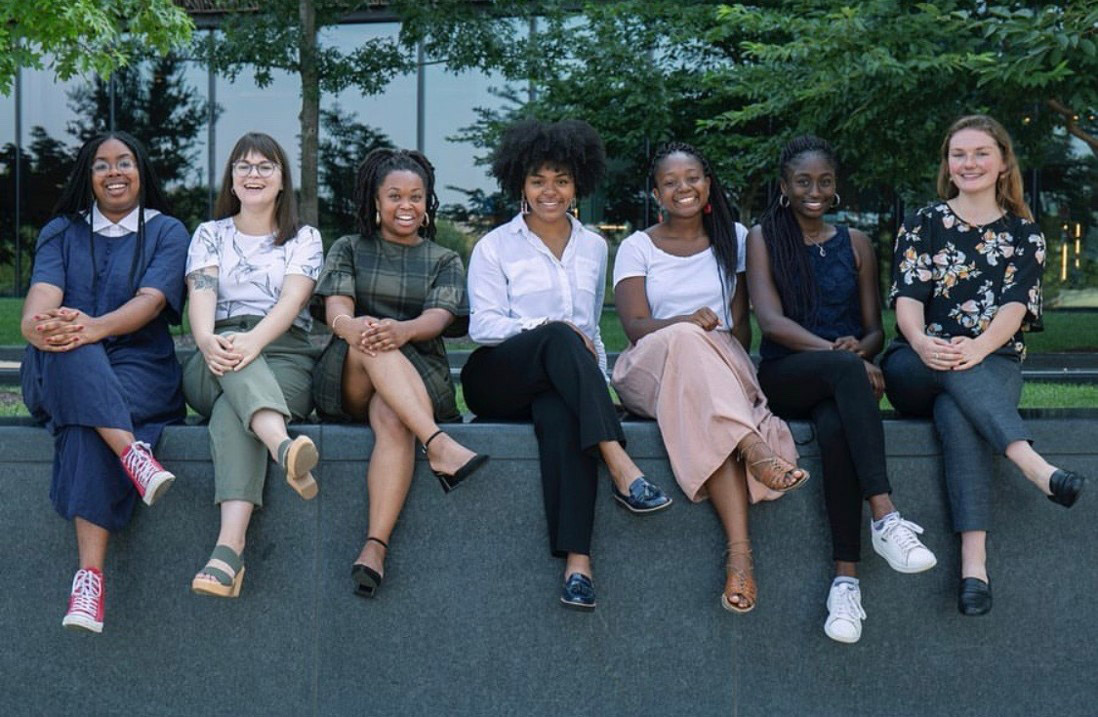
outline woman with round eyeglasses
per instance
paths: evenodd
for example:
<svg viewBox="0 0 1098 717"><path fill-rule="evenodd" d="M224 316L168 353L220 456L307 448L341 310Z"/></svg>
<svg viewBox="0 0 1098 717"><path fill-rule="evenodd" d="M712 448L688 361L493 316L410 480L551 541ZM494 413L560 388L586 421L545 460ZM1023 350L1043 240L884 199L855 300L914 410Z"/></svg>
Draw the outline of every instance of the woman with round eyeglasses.
<svg viewBox="0 0 1098 717"><path fill-rule="evenodd" d="M311 471L318 461L317 448L307 436L289 437L286 423L304 419L312 410L311 383L317 351L307 338L312 322L306 308L324 260L320 232L299 222L286 154L274 139L263 133L247 133L235 145L225 170L214 214L220 218L199 225L190 244L186 273L190 299L188 314L197 349L184 368L183 390L190 405L208 421L214 467L215 503L220 506L221 528L210 559L191 582L195 593L235 598L241 590L246 532L254 509L262 506L268 455L278 464L291 488L308 501L318 493Z"/></svg>
<svg viewBox="0 0 1098 717"><path fill-rule="evenodd" d="M179 323L185 295L182 281L187 242L186 228L171 216L142 144L122 131L95 136L80 148L73 170L54 209L55 217L43 229L37 243L30 289L24 302L21 329L28 346L21 366L23 397L32 415L45 424L56 440L50 498L56 511L75 524L79 561L63 626L98 633L103 629L105 592L103 571L109 537L126 526L138 499L151 506L175 479L151 453L165 425L185 417L180 374L168 323Z"/></svg>

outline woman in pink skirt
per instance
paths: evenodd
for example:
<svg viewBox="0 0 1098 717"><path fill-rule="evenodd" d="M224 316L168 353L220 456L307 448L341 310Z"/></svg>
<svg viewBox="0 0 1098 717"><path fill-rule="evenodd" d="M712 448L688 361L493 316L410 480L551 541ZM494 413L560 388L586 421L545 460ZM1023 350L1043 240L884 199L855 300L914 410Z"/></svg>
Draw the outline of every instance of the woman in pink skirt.
<svg viewBox="0 0 1098 717"><path fill-rule="evenodd" d="M630 344L615 365L612 382L626 408L635 413L657 419L677 482L689 498L696 502L709 498L724 527L728 543L725 587L720 601L727 610L745 613L755 607L757 590L753 575L747 517L747 503L776 498L803 483L809 474L795 465L796 453L789 427L769 411L747 352L750 340L745 272L745 228L733 220L729 203L707 160L692 146L675 142L659 149L652 163L651 180L662 221L625 239L618 251L614 268L615 304Z"/></svg>

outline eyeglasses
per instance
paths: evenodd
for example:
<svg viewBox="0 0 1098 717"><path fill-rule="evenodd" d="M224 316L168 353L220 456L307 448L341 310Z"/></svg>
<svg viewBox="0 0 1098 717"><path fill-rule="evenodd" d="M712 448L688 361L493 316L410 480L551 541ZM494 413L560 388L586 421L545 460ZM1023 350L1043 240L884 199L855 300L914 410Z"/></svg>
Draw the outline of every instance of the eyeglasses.
<svg viewBox="0 0 1098 717"><path fill-rule="evenodd" d="M135 170L136 164L133 159L123 158L112 164L104 160L99 160L93 163L91 169L92 173L96 175L106 175L112 168L119 172L129 172Z"/></svg>
<svg viewBox="0 0 1098 717"><path fill-rule="evenodd" d="M240 160L232 164L232 170L235 176L240 177L246 177L251 175L253 168L260 178L268 178L272 176L279 167L277 163L269 161L264 161L256 163Z"/></svg>

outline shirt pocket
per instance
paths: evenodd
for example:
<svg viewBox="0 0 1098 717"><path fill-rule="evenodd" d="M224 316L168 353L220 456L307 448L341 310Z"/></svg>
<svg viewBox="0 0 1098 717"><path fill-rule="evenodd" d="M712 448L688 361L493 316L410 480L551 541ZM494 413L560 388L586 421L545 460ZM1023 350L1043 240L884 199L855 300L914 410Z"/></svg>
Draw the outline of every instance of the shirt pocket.
<svg viewBox="0 0 1098 717"><path fill-rule="evenodd" d="M507 266L506 271L510 296L519 297L532 295L549 291L553 288L552 278L549 274L549 270L541 260L535 258L512 262Z"/></svg>
<svg viewBox="0 0 1098 717"><path fill-rule="evenodd" d="M580 292L585 292L592 295L596 294L599 288L599 284L602 279L599 262L578 255L575 259L574 269L576 284L576 289Z"/></svg>

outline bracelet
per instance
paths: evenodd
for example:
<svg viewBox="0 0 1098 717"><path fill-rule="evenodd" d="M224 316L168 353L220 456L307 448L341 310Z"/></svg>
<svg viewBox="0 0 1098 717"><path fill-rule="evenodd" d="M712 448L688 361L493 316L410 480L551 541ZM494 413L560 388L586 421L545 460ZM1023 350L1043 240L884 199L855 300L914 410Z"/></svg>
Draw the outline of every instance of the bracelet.
<svg viewBox="0 0 1098 717"><path fill-rule="evenodd" d="M339 320L345 318L352 319L351 315L345 314L340 314L332 321L331 326L332 332L338 336L337 325Z"/></svg>

